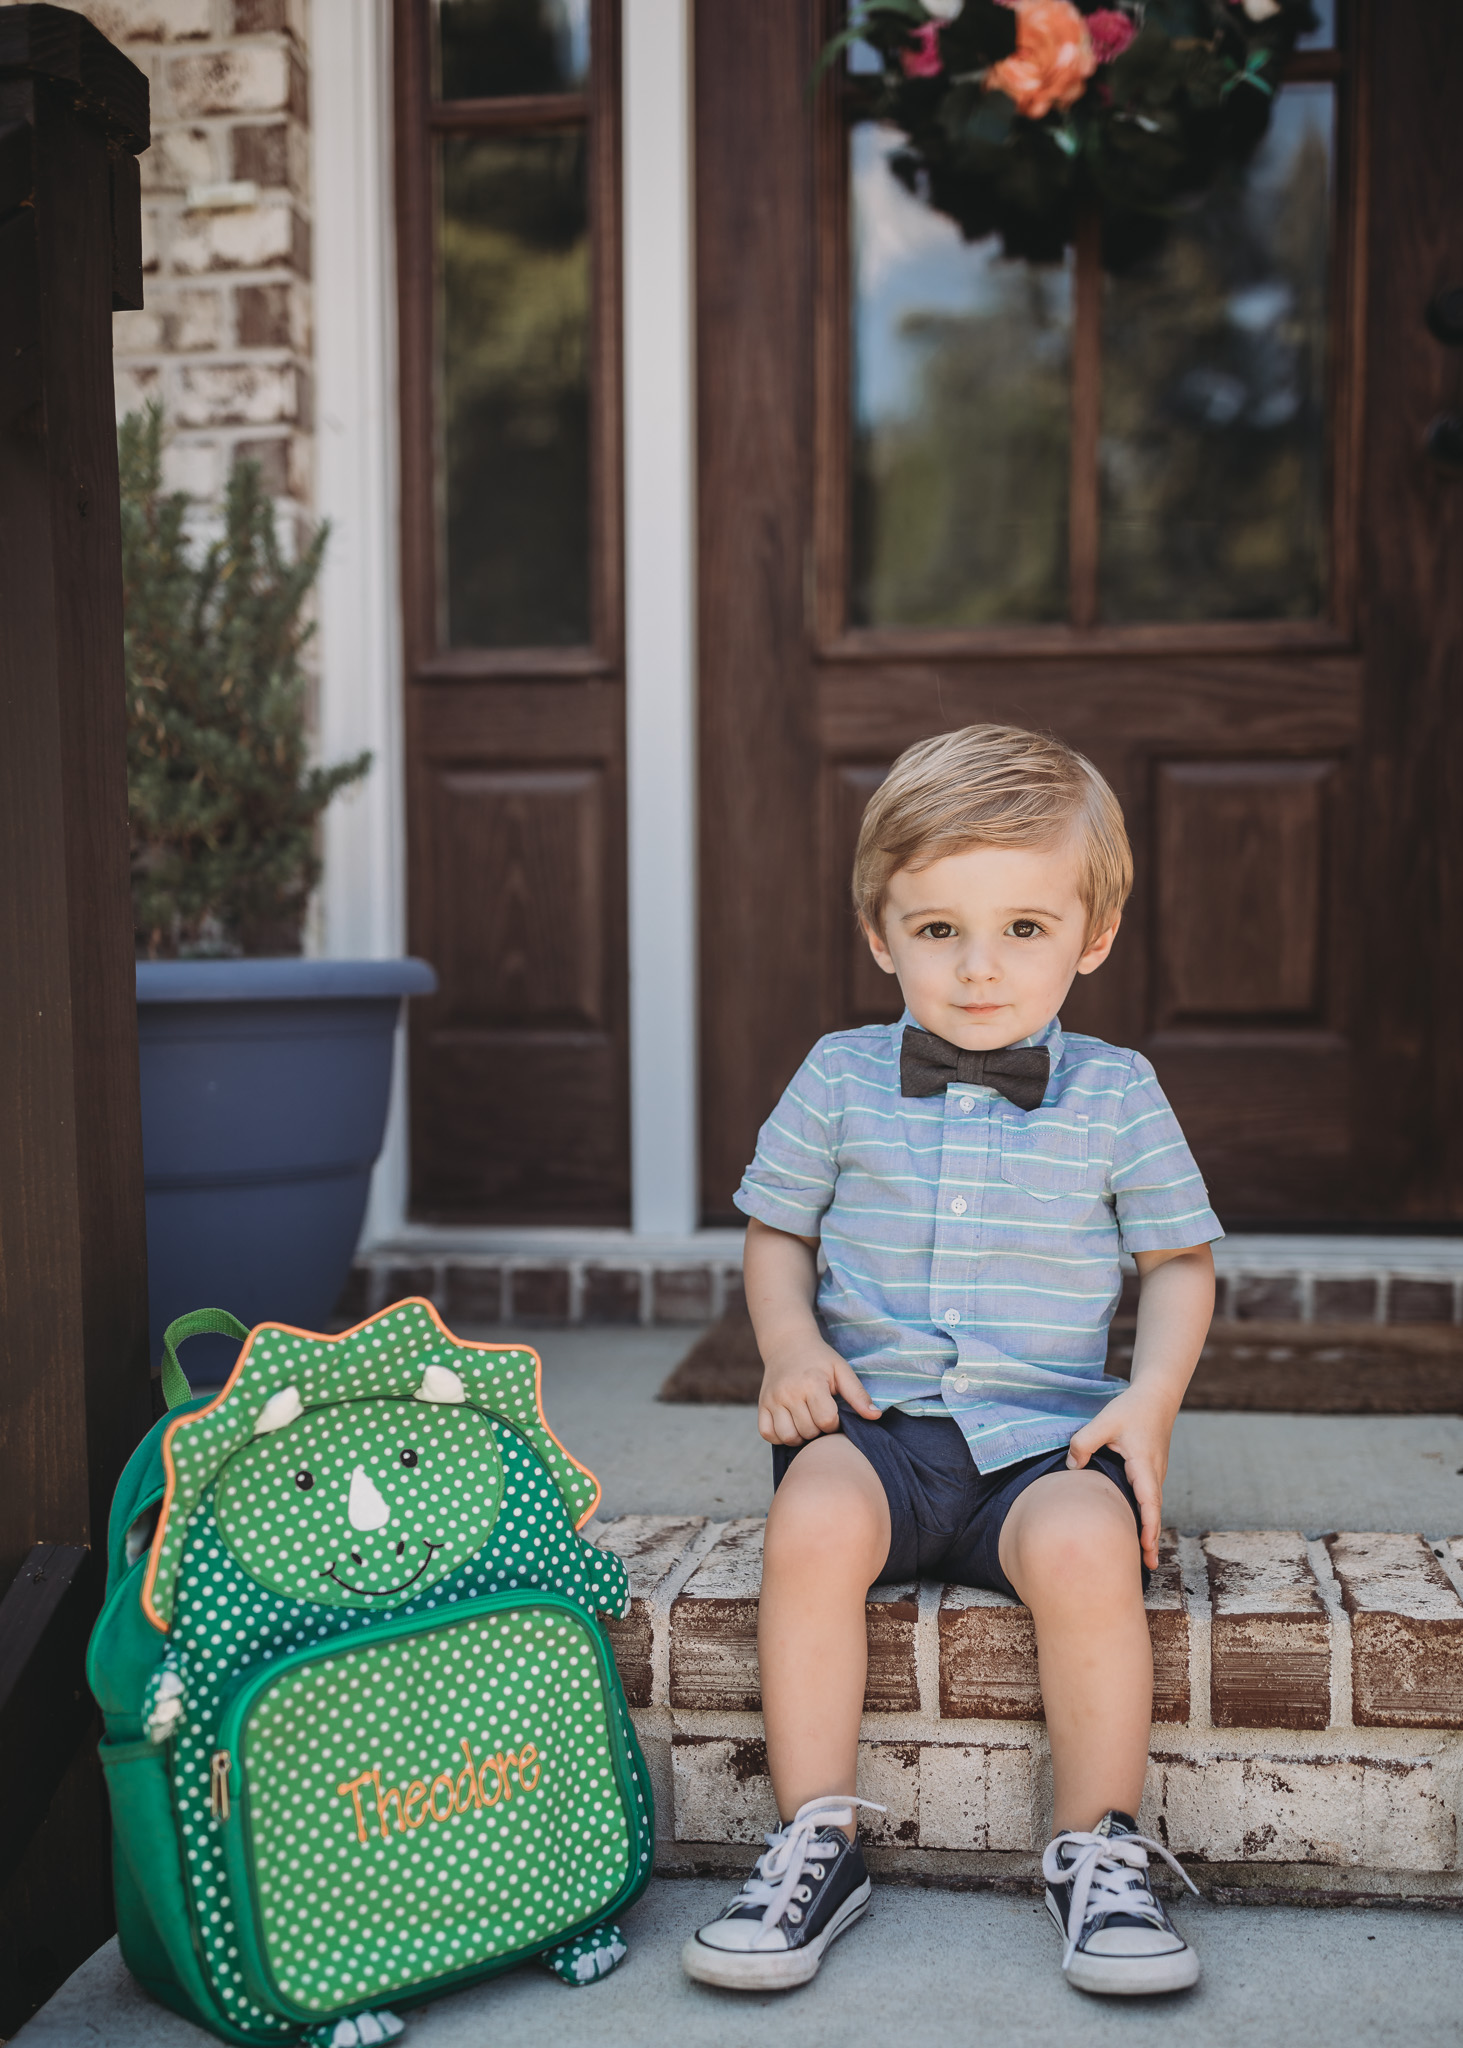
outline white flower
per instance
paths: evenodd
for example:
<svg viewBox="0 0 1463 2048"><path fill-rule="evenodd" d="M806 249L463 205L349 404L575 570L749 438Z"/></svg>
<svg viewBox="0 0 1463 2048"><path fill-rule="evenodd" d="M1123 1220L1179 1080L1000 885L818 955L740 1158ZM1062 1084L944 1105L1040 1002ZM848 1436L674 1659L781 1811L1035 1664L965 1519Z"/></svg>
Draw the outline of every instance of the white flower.
<svg viewBox="0 0 1463 2048"><path fill-rule="evenodd" d="M1282 11L1278 0L1242 0L1244 12L1251 21L1259 23L1271 18Z"/></svg>
<svg viewBox="0 0 1463 2048"><path fill-rule="evenodd" d="M947 22L956 18L962 10L965 0L924 0L925 10L930 16L942 22Z"/></svg>

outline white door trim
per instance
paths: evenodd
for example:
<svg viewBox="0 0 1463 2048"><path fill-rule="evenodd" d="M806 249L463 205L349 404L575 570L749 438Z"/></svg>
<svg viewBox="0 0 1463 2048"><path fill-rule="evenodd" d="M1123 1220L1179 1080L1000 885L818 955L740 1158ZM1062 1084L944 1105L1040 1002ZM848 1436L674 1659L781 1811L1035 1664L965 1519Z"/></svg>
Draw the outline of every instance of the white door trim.
<svg viewBox="0 0 1463 2048"><path fill-rule="evenodd" d="M332 525L319 587L320 758L333 762L368 747L375 757L368 777L329 806L323 826L324 871L316 943L327 957L393 958L405 950L405 853L402 640L400 573L390 0L311 0L311 55L315 359L317 401L316 510ZM363 1237L366 1243L400 1230L406 1213L407 1165L402 1033L399 1038L386 1142L376 1169Z"/></svg>
<svg viewBox="0 0 1463 2048"><path fill-rule="evenodd" d="M632 1224L635 1234L691 1234L699 1221L697 1079L696 671L693 170L690 0L625 0L622 29L625 526Z"/></svg>

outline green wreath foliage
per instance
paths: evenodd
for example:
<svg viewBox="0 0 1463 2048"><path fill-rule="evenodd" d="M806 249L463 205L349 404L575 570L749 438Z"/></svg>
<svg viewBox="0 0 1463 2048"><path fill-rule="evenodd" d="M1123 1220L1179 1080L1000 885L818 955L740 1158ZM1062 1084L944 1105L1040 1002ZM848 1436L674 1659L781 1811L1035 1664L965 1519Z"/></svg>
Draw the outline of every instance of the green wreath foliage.
<svg viewBox="0 0 1463 2048"><path fill-rule="evenodd" d="M320 875L316 823L335 794L367 773L370 753L330 767L308 765L307 678L299 656L313 629L302 613L321 566L328 530L319 526L292 561L279 546L274 510L256 463L238 462L227 483L221 537L200 551L189 541L189 496L162 488L163 418L157 405L127 417L119 429L130 840L135 938L140 957L298 953L307 900Z"/></svg>
<svg viewBox="0 0 1463 2048"><path fill-rule="evenodd" d="M1099 214L1104 266L1122 270L1156 249L1175 210L1207 190L1224 166L1245 162L1262 140L1296 37L1316 24L1309 0L1071 0L1072 29L1092 63L1074 98L1032 117L991 76L1020 49L1028 13L1051 8L1054 0L964 0L958 7L919 0L854 0L846 26L822 53L825 68L853 43L869 44L881 60L878 75L853 73L849 83L869 117L895 125L907 139L890 164L907 188L954 221L968 241L999 234L1007 255L1041 263L1059 262L1087 213Z"/></svg>

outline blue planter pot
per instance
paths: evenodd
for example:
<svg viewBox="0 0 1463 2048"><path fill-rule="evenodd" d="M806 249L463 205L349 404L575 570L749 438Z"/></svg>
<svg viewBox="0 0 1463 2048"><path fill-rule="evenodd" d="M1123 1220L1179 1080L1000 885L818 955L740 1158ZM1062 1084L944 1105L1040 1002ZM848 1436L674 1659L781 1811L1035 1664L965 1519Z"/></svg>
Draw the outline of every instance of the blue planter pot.
<svg viewBox="0 0 1463 2048"><path fill-rule="evenodd" d="M329 1319L349 1273L387 1114L395 1028L403 997L435 990L434 971L420 960L355 961L272 959L138 962L137 981L152 1356L160 1359L163 1329L177 1315L201 1306L225 1307L250 1326L268 1319L317 1330ZM222 1337L191 1341L184 1363L191 1377L206 1384L223 1379L238 1348Z"/></svg>

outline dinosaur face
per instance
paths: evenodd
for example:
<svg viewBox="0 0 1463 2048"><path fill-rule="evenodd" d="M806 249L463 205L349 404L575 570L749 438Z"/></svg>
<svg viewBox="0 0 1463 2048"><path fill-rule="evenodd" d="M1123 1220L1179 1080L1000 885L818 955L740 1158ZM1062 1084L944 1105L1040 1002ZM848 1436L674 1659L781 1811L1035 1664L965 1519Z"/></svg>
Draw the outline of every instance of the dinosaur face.
<svg viewBox="0 0 1463 2048"><path fill-rule="evenodd" d="M214 1502L216 1519L228 1549L255 1579L279 1594L325 1604L388 1611L419 1593L469 1559L487 1540L503 1499L503 1471L491 1424L479 1410L467 1405L433 1405L430 1400L382 1398L335 1403L303 1412L277 1396L260 1415L260 1434L228 1458L219 1476Z"/></svg>

